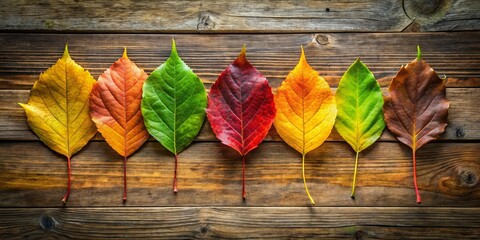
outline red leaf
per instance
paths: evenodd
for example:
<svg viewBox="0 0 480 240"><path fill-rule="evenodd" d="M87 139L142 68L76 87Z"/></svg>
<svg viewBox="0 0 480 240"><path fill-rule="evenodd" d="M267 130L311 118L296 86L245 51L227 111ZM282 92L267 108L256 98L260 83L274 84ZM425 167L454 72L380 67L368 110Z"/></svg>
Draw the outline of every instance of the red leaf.
<svg viewBox="0 0 480 240"><path fill-rule="evenodd" d="M245 155L259 145L268 133L276 113L272 91L266 78L254 67L248 62L245 55L246 49L244 46L238 58L223 71L211 88L208 98L207 116L214 132L217 138L224 144L233 148L242 155L243 173L243 190L242 194L244 198L246 197L245 190Z"/></svg>

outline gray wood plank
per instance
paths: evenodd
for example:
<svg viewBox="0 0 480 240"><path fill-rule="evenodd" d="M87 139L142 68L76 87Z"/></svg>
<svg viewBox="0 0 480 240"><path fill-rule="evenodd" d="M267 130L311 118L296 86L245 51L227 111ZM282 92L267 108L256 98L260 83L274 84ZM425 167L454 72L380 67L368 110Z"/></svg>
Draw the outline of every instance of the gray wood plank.
<svg viewBox="0 0 480 240"><path fill-rule="evenodd" d="M134 1L124 0L112 2L107 0L87 1L53 1L5 0L0 2L0 30L69 31L103 32L107 31L154 32L314 32L324 31L375 32L428 31L440 31L479 30L479 2L474 0L442 1L438 0L426 2L418 0L395 0L355 1L350 0L330 1L318 1L310 0L298 2L289 0L271 1L244 0L240 1L216 1L206 0L184 1Z"/></svg>
<svg viewBox="0 0 480 240"><path fill-rule="evenodd" d="M273 31L278 32L303 31L400 31L408 25L411 21L404 12L402 8L402 2L397 0L362 2L347 0L337 2L317 1L268 1L260 2L251 0L235 1L162 1L161 3L149 1L128 1L124 0L113 3L106 0L89 2L79 1L47 1L7 0L0 3L0 29L7 30L102 31L117 31L194 32L213 31L218 32Z"/></svg>

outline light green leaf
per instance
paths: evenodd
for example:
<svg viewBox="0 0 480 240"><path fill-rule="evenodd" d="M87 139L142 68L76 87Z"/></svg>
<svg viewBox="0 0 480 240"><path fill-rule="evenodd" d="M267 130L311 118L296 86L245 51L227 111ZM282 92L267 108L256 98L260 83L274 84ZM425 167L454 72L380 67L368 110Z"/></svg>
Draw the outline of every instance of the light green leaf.
<svg viewBox="0 0 480 240"><path fill-rule="evenodd" d="M348 69L341 78L336 94L336 99L338 112L335 124L335 128L339 133L350 145L356 153L355 168L352 189L352 198L354 197L355 185L358 160L358 154L363 150L375 142L381 135L385 127L382 108L384 103L382 93L380 87L372 73L358 58Z"/></svg>
<svg viewBox="0 0 480 240"><path fill-rule="evenodd" d="M203 84L199 78L182 60L179 56L176 49L175 41L172 41L172 49L170 57L147 78L143 87L142 112L148 132L166 148L174 154L176 160L178 154L188 146L194 139L200 130L205 117L205 110L207 103L206 91ZM176 176L174 176L174 191L176 191L175 182Z"/></svg>

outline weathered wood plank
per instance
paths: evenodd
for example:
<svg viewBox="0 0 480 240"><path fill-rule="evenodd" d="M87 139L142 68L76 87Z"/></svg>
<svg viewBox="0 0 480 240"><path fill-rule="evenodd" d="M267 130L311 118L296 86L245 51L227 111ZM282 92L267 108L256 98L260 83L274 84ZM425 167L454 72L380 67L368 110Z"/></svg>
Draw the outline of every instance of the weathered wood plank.
<svg viewBox="0 0 480 240"><path fill-rule="evenodd" d="M165 1L161 4L157 4L147 1L120 1L112 5L109 1L81 2L67 1L60 4L53 1L44 1L40 4L30 1L2 1L0 16L0 29L7 30L47 30L104 31L185 31L189 32L206 31L306 31L324 30L331 31L339 30L366 31L402 31L411 21L402 9L401 1L393 0L391 1L374 1L370 3L362 3L351 1L343 1L338 4L322 2L310 1L300 4L290 1L269 1L265 2L247 1ZM124 11L131 8L133 11ZM105 18L105 15L114 17Z"/></svg>
<svg viewBox="0 0 480 240"><path fill-rule="evenodd" d="M241 160L237 152L219 143L195 143L179 155L178 183L179 191L175 196L172 192L173 156L158 143L149 142L128 160L128 206L306 206L310 204L304 192L301 170L301 156L284 143L263 143L247 157L247 201L241 201ZM411 150L398 143L379 142L361 153L358 173L356 201L349 198L354 162L354 153L346 143L328 142L307 155L306 173L310 190L318 206L415 206L415 193L413 189ZM61 199L66 187L66 162L64 157L54 153L39 142L0 142L0 207L49 207L62 206ZM419 185L425 206L480 206L480 143L430 143L417 152ZM122 158L103 142L92 142L82 151L73 157L73 189L67 206L122 206L123 168Z"/></svg>
<svg viewBox="0 0 480 240"><path fill-rule="evenodd" d="M66 238L99 239L125 238L132 239L146 238L165 239L290 239L294 238L309 239L469 239L480 238L480 208L412 208L362 207L348 208L328 207L320 208L298 207L258 207L241 208L221 207L183 208L157 207L145 208L128 208L67 208L63 209L45 208L14 208L0 209L0 237L8 239L37 238L62 239Z"/></svg>
<svg viewBox="0 0 480 240"><path fill-rule="evenodd" d="M416 45L421 45L424 57L439 75L447 76L447 87L480 87L480 32L464 32L460 33L412 33L408 34L372 33L287 34L224 34L220 35L166 34L20 34L4 33L0 34L0 89L30 89L40 73L53 65L62 54L65 42L68 42L73 59L86 68L96 78L117 59L121 56L124 46L128 47L129 56L133 60L149 74L170 55L171 37L176 39L180 54L187 64L196 72L209 88L226 66L236 58L243 44L247 44L249 60L267 77L273 86L277 87L298 61L300 44L304 46L309 63L325 77L331 86L337 86L340 79L346 69L359 57L368 65L383 87L387 86L400 67L413 60L416 55Z"/></svg>
<svg viewBox="0 0 480 240"><path fill-rule="evenodd" d="M457 141L472 140L480 140L480 119L478 115L478 107L477 105L480 100L480 88L447 88L447 98L451 103L448 117L449 123L445 133L441 135L440 140L453 140ZM36 140L38 139L30 129L27 122L24 111L17 103L20 102L27 103L29 91L25 90L0 90L0 132L1 130L0 140ZM207 120L201 131L195 141L217 141ZM266 141L282 141L273 127L267 136ZM397 141L387 129L379 140L381 141ZM330 141L343 141L340 135L334 130L327 140ZM95 138L97 140L104 140L99 133Z"/></svg>
<svg viewBox="0 0 480 240"><path fill-rule="evenodd" d="M316 31L390 32L400 32L406 29L418 31L438 31L479 30L479 2L474 0L442 1L428 1L412 0L404 1L396 0L354 1L350 0L332 1L257 1L253 0L231 1L210 1L206 0L186 1L163 1L159 3L147 1L131 1L125 0L113 2L105 0L91 2L77 1L45 1L8 0L0 2L0 30L92 31L173 32L308 32ZM414 27L407 28L414 23Z"/></svg>

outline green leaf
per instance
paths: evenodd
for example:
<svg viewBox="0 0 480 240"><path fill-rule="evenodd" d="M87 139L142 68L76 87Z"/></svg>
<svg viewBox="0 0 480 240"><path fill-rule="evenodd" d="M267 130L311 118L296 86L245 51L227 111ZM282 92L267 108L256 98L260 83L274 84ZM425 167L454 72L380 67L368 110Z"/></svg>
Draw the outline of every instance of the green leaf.
<svg viewBox="0 0 480 240"><path fill-rule="evenodd" d="M356 153L354 177L352 187L352 198L354 198L354 194L359 152L373 144L381 135L385 127L382 108L384 103L382 93L380 87L372 73L358 58L343 75L339 84L336 94L336 99L338 111L335 127L339 133L350 145Z"/></svg>
<svg viewBox="0 0 480 240"><path fill-rule="evenodd" d="M197 75L182 61L177 52L174 39L172 42L172 49L170 57L147 78L143 87L142 112L148 132L166 148L174 154L176 159L178 154L188 146L190 145L200 130L205 117L205 110L207 103L206 91L203 84ZM176 191L175 184L176 177L174 175L174 191Z"/></svg>

